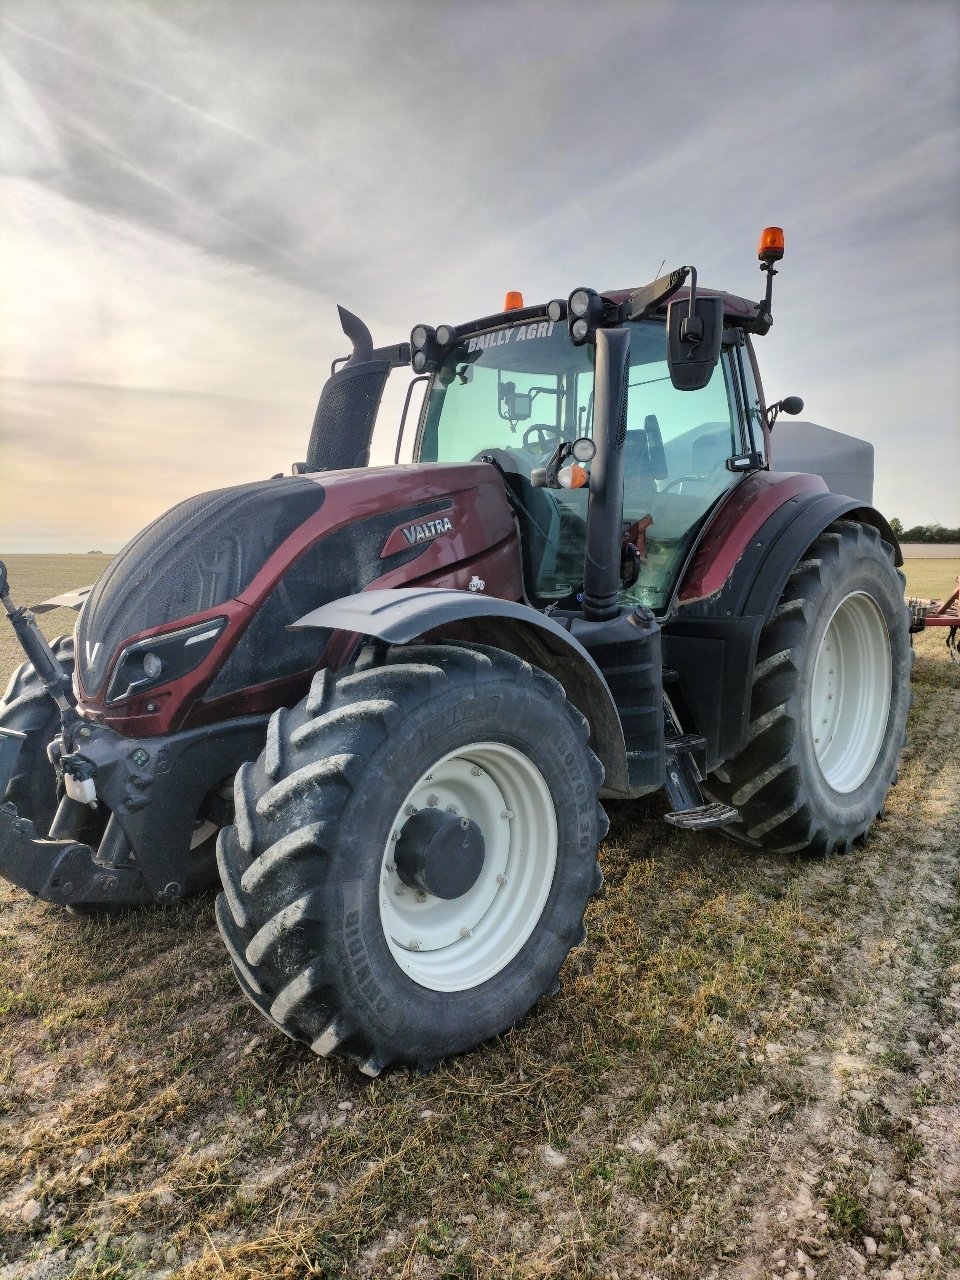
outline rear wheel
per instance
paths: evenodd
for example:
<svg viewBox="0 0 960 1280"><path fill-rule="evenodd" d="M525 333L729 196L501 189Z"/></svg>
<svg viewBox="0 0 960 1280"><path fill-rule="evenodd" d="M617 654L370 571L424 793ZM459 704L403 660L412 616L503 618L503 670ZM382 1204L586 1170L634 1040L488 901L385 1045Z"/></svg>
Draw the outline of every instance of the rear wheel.
<svg viewBox="0 0 960 1280"><path fill-rule="evenodd" d="M728 830L735 838L778 852L848 850L854 840L864 836L880 810L895 778L910 703L909 678L912 656L902 577L893 564L893 550L871 526L840 520L819 537L790 576L773 616L761 633L752 692L750 736L747 746L709 778L710 794L740 810L740 821Z"/></svg>
<svg viewBox="0 0 960 1280"><path fill-rule="evenodd" d="M273 716L263 756L238 772L235 793L237 824L221 833L218 854L224 890L217 903L218 922L243 990L263 1014L288 1035L322 1054L345 1053L373 1076L391 1061L426 1068L509 1028L557 984L558 970L571 947L582 940L585 904L601 883L595 852L607 824L597 800L603 770L587 744L587 725L552 678L500 650L444 645L394 650L380 666L319 673L304 704Z"/></svg>

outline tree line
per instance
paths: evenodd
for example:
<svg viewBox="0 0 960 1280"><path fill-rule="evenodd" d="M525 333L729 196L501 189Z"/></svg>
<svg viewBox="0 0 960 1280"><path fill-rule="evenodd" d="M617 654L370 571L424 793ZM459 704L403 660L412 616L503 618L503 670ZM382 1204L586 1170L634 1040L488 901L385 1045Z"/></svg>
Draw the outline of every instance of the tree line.
<svg viewBox="0 0 960 1280"><path fill-rule="evenodd" d="M890 522L891 527L899 541L911 543L953 543L960 542L960 527L946 527L937 522L926 525L917 525L906 528L898 518L893 517Z"/></svg>

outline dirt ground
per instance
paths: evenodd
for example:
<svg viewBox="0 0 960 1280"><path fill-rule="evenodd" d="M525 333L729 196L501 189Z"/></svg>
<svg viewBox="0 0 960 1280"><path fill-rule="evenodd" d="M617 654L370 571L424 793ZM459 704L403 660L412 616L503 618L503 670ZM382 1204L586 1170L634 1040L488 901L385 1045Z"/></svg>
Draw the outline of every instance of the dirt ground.
<svg viewBox="0 0 960 1280"><path fill-rule="evenodd" d="M826 859L761 857L712 834L682 835L661 823L659 801L611 807L612 827L602 853L607 888L589 910L589 941L569 958L560 995L541 1004L520 1028L427 1076L397 1071L369 1083L349 1067L323 1061L272 1032L236 990L213 924L211 900L105 920L76 919L0 886L0 1280L130 1277L508 1277L838 1280L863 1276L907 1280L960 1275L960 669L950 665L940 632L918 636L910 740L884 817L851 855Z"/></svg>

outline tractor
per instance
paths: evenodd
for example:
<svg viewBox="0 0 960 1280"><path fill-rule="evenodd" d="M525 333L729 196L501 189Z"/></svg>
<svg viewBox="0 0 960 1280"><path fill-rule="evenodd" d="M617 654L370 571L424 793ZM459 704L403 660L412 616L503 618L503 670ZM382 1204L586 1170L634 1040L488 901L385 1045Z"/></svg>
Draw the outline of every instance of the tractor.
<svg viewBox="0 0 960 1280"><path fill-rule="evenodd" d="M511 294L504 311L462 324L416 325L408 342L377 348L361 319L339 310L352 353L334 364L319 401L305 459L287 475L205 493L177 505L134 537L93 586L66 601L81 607L74 638L46 644L30 609L15 606L3 570L0 596L29 659L12 678L0 711L0 874L35 896L83 912L175 902L219 880L216 919L241 991L273 1026L322 1055L344 1055L373 1077L391 1063L425 1070L510 1028L556 987L567 952L584 940L584 909L603 884L596 853L608 827L602 804L664 792L667 824L719 830L752 849L831 855L866 837L895 778L909 704L910 637L897 540L884 516L861 500L830 493L819 476L772 470L771 436L779 415L803 409L798 396L765 404L753 342L768 331L783 231L769 227L760 239L763 302L700 288L688 265L635 290L584 289L533 307ZM373 426L391 371L413 371L391 467L368 465ZM409 418L413 463L398 463Z"/></svg>

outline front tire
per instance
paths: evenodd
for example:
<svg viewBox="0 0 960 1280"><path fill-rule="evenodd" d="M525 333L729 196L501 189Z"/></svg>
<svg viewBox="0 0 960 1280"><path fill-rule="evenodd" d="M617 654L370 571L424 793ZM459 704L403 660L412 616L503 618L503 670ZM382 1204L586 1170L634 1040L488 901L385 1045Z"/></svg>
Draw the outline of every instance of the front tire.
<svg viewBox="0 0 960 1280"><path fill-rule="evenodd" d="M346 1054L372 1076L394 1061L424 1069L510 1028L556 985L559 968L572 946L583 940L584 906L602 883L595 854L607 822L597 800L603 770L588 746L586 720L565 701L561 686L546 674L502 651L470 646L437 645L392 650L382 665L319 673L305 702L272 716L264 753L255 764L242 766L235 785L236 825L220 834L218 858L224 889L217 902L217 919L242 990L281 1031L323 1055Z"/></svg>
<svg viewBox="0 0 960 1280"><path fill-rule="evenodd" d="M59 802L56 771L46 755L47 747L60 731L61 721L60 713L32 664L27 660L15 671L0 702L0 726L27 734L20 751L15 770L0 801L14 803L19 817L30 818L39 834L46 836ZM64 670L71 676L74 669L74 645L71 637L60 637L52 642L51 647ZM67 696L74 703L72 691L68 689Z"/></svg>
<svg viewBox="0 0 960 1280"><path fill-rule="evenodd" d="M739 810L740 820L727 833L744 842L779 853L848 851L853 841L866 835L895 779L899 754L904 741L910 697L909 678L912 659L903 578L893 564L893 550L870 525L838 520L817 539L790 576L773 615L761 632L752 692L748 745L709 777L709 793Z"/></svg>

